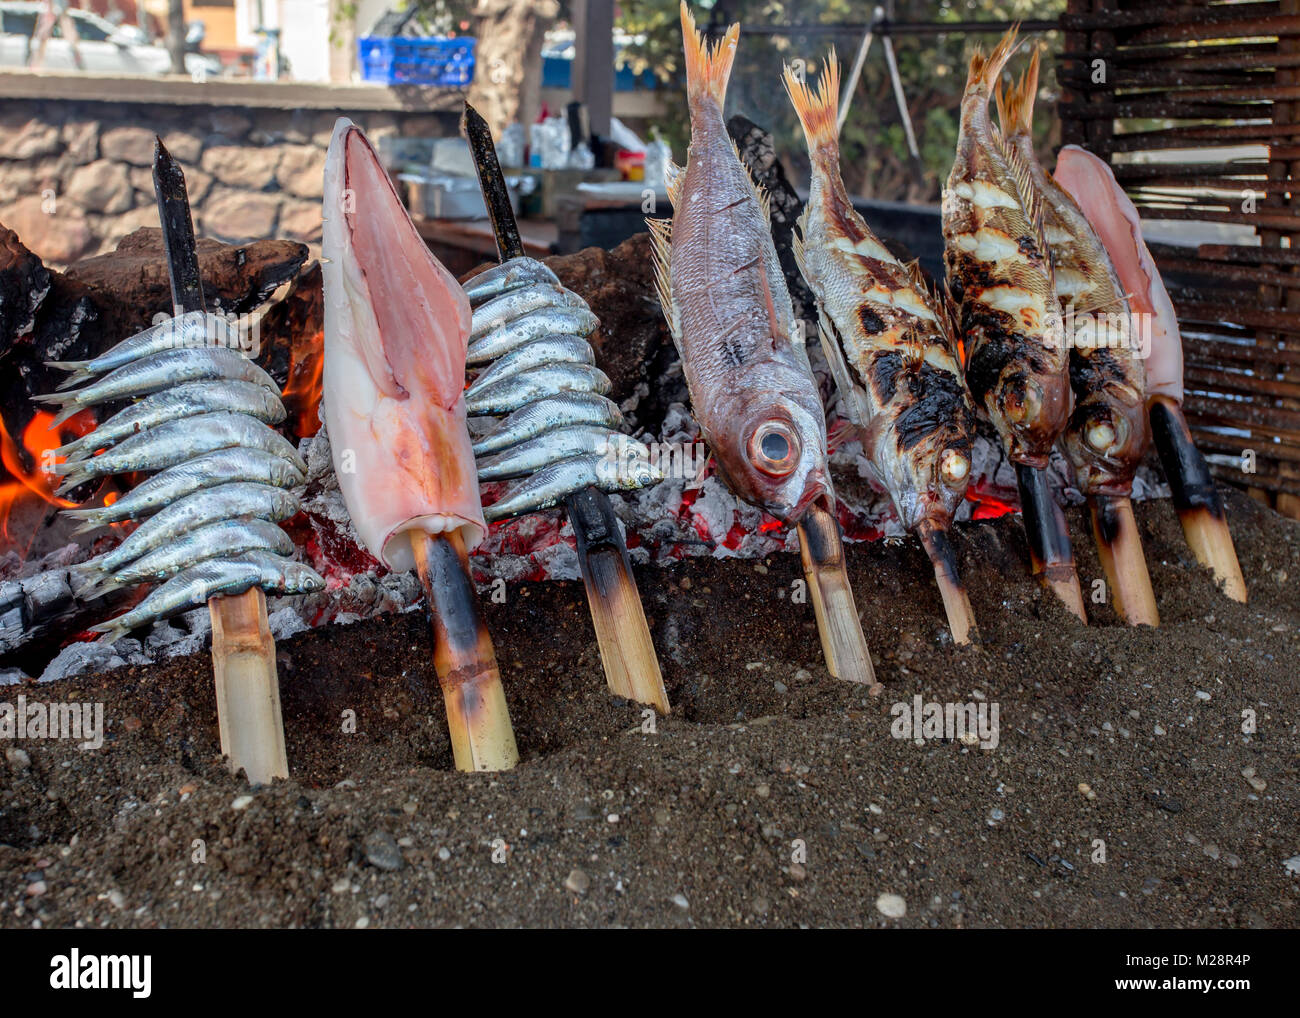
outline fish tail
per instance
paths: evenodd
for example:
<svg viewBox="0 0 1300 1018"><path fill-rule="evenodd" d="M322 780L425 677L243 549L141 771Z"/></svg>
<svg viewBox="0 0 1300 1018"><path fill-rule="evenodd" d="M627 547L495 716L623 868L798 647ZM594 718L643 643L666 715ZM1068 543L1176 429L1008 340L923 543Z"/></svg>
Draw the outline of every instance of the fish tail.
<svg viewBox="0 0 1300 1018"><path fill-rule="evenodd" d="M1016 84L1004 90L1002 83L998 82L994 95L999 121L1004 135L1008 137L1019 135L1032 136L1033 109L1038 86L1039 70L1039 52L1035 48L1029 66Z"/></svg>
<svg viewBox="0 0 1300 1018"><path fill-rule="evenodd" d="M75 399L73 394L60 394L56 393L43 396L36 396L32 398L48 403L59 402L66 398L73 401L65 403L61 409L52 420L47 430L54 430L84 409Z"/></svg>
<svg viewBox="0 0 1300 1018"><path fill-rule="evenodd" d="M90 362L47 362L47 367L50 367L73 372L70 376L64 379L56 388L60 392L71 389L95 377L95 373L84 366Z"/></svg>
<svg viewBox="0 0 1300 1018"><path fill-rule="evenodd" d="M1005 66L1018 47L1017 36L1019 28L1018 23L1011 27L988 56L978 47L971 57L965 91L965 95L978 94L991 96Z"/></svg>
<svg viewBox="0 0 1300 1018"><path fill-rule="evenodd" d="M693 104L707 96L722 110L728 81L738 44L739 24L732 24L719 44L711 47L704 35L697 30L695 20L685 0L681 0L680 10L684 44L688 99Z"/></svg>
<svg viewBox="0 0 1300 1018"><path fill-rule="evenodd" d="M838 102L840 86L840 70L833 47L825 62L815 91L787 65L783 73L784 84L801 123L810 153L815 156L819 151L830 150L838 152Z"/></svg>

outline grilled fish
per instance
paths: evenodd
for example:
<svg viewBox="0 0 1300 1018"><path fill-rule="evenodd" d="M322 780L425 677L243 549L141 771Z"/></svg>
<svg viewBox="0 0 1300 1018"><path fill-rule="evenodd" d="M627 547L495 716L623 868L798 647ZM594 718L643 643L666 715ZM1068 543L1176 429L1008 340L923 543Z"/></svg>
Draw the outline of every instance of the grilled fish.
<svg viewBox="0 0 1300 1018"><path fill-rule="evenodd" d="M213 411L229 411L244 414L267 424L279 424L285 419L286 413L279 396L262 386L240 381L208 381L186 383L175 388L161 390L129 406L96 426L93 431L57 449L56 455L71 458L82 456L110 447L127 438L166 422Z"/></svg>
<svg viewBox="0 0 1300 1018"><path fill-rule="evenodd" d="M823 349L872 467L889 494L904 526L911 530L924 523L946 530L965 494L970 474L974 413L959 364L946 305L928 291L915 264L904 266L875 236L853 206L842 182L837 127L839 68L832 51L815 93L787 67L784 81L805 133L812 167L810 194L794 238L794 251L802 273L817 298Z"/></svg>
<svg viewBox="0 0 1300 1018"><path fill-rule="evenodd" d="M1027 183L1041 199L1044 233L1051 248L1055 286L1062 312L1064 332L1069 348L1070 378L1075 407L1061 441L1085 494L1127 495L1150 440L1146 409L1146 390L1140 329L1135 328L1126 296L1102 242L1073 198L1045 171L1035 156L1032 134L1033 106L1038 84L1039 54L1035 49L1028 68L1017 85L1004 93L1000 85L995 96L1005 142L1029 170Z"/></svg>
<svg viewBox="0 0 1300 1018"><path fill-rule="evenodd" d="M604 428L581 425L560 429L514 446L496 455L478 462L478 476L481 482L500 480L529 474L542 468L554 461L584 454L619 456L630 454L648 460L651 453L646 446L625 435Z"/></svg>
<svg viewBox="0 0 1300 1018"><path fill-rule="evenodd" d="M674 209L673 221L649 220L655 250L657 295L681 358L696 418L725 479L738 496L793 524L816 502L832 508L834 500L827 464L825 416L772 238L767 204L740 159L722 118L725 93L738 41L739 25L732 25L719 45L710 49L683 0L680 11L684 42L691 138L686 169L668 166L668 188Z"/></svg>
<svg viewBox="0 0 1300 1018"><path fill-rule="evenodd" d="M560 392L588 392L603 395L609 392L611 385L609 378L593 365L581 363L554 362L521 371L476 391L466 399L467 413L477 416L511 413L528 404Z"/></svg>
<svg viewBox="0 0 1300 1018"><path fill-rule="evenodd" d="M220 411L167 422L128 438L102 454L54 465L51 472L66 476L60 491L69 490L93 478L126 472L162 470L218 449L235 447L261 450L291 462L305 473L306 465L290 442L258 420L241 413Z"/></svg>
<svg viewBox="0 0 1300 1018"><path fill-rule="evenodd" d="M482 303L507 292L534 284L548 284L557 288L561 285L553 271L542 262L527 256L519 256L485 270L465 282L463 289L472 306L476 307Z"/></svg>
<svg viewBox="0 0 1300 1018"><path fill-rule="evenodd" d="M514 412L493 430L472 444L475 457L485 457L559 429L579 425L588 425L618 430L624 425L624 419L618 405L602 395L586 392L561 392L551 397L531 403Z"/></svg>
<svg viewBox="0 0 1300 1018"><path fill-rule="evenodd" d="M985 411L1002 437L1011 461L1035 468L1045 467L1052 447L1065 428L1073 407L1066 350L1047 242L1043 234L1041 203L1028 183L1029 168L992 125L988 109L992 90L1015 47L1016 30L1012 28L988 57L979 49L972 57L962 102L957 156L941 200L948 288L958 308L958 320L965 347L965 377L975 403Z"/></svg>
<svg viewBox="0 0 1300 1018"><path fill-rule="evenodd" d="M226 558L252 551L263 551L288 556L293 555L294 545L288 534L276 524L260 519L245 520L222 520L184 533L173 543L164 546L107 575L97 573L85 587L75 592L78 598L99 597L125 586L163 581L191 565L216 558Z"/></svg>
<svg viewBox="0 0 1300 1018"><path fill-rule="evenodd" d="M494 330L530 313L547 308L586 308L585 302L576 294L562 287L545 284L537 284L505 293L475 308L473 312L470 340L472 344Z"/></svg>
<svg viewBox="0 0 1300 1018"><path fill-rule="evenodd" d="M124 340L98 356L88 360L47 362L47 366L73 372L58 388L62 390L76 386L96 375L112 370L155 353L171 350L194 349L221 347L238 350L240 346L238 330L221 316L195 311L168 319Z"/></svg>
<svg viewBox="0 0 1300 1018"><path fill-rule="evenodd" d="M547 335L560 334L588 336L599 327L599 320L585 305L558 307L542 307L503 324L488 332L470 344L467 350L466 361L469 366L480 365L498 358Z"/></svg>
<svg viewBox="0 0 1300 1018"><path fill-rule="evenodd" d="M499 500L484 509L485 518L490 522L556 506L570 493L594 486L605 492L628 491L648 486L662 480L662 476L648 459L633 458L622 464L603 452L595 455L580 455L552 463L511 487Z"/></svg>
<svg viewBox="0 0 1300 1018"><path fill-rule="evenodd" d="M517 373L548 364L560 363L581 364L594 364L594 354L589 343L581 336L561 335L543 337L515 350L495 361L477 376L466 391L467 398L472 398L487 387Z"/></svg>
<svg viewBox="0 0 1300 1018"><path fill-rule="evenodd" d="M235 558L200 562L178 573L154 590L135 608L112 620L90 627L91 631L103 633L100 642L113 643L128 631L204 604L209 598L219 595L236 595L257 586L269 592L280 594L299 594L316 592L325 589L325 581L307 565L264 552L247 552Z"/></svg>

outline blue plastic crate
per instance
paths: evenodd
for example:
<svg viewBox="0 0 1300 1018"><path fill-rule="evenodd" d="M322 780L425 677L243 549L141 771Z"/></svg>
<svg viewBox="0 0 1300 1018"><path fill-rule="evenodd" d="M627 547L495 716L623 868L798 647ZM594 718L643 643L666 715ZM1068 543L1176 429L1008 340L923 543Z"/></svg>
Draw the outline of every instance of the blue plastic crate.
<svg viewBox="0 0 1300 1018"><path fill-rule="evenodd" d="M468 86L474 73L476 39L468 37L447 38L363 37L358 40L358 59L363 80L395 85Z"/></svg>

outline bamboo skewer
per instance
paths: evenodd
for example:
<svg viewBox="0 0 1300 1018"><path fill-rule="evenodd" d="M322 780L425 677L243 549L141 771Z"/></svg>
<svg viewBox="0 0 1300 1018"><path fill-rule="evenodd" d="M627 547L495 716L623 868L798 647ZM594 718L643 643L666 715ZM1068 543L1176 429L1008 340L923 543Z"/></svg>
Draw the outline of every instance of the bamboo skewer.
<svg viewBox="0 0 1300 1018"><path fill-rule="evenodd" d="M492 641L478 606L477 593L469 572L468 553L460 530L430 536L422 531L409 532L417 573L426 593L434 642L434 664L443 691L455 766L460 771L494 771L514 768L519 756Z"/></svg>
<svg viewBox="0 0 1300 1018"><path fill-rule="evenodd" d="M1081 622L1087 622L1083 599L1075 567L1068 529L1062 510L1052 497L1043 469L1017 463L1016 470L1024 524L1030 547L1033 572Z"/></svg>
<svg viewBox="0 0 1300 1018"><path fill-rule="evenodd" d="M1159 615L1130 498L1126 496L1090 495L1088 500L1096 544L1103 569L1112 592L1115 610L1130 625L1159 626Z"/></svg>
<svg viewBox="0 0 1300 1018"><path fill-rule="evenodd" d="M616 695L652 706L665 715L671 709L638 591L631 570L626 546L608 495L593 486L565 498L564 503L576 537L579 564L609 690ZM487 123L467 101L460 126L470 146L502 262L525 254Z"/></svg>
<svg viewBox="0 0 1300 1018"><path fill-rule="evenodd" d="M1169 397L1156 395L1147 402L1154 443L1172 491L1173 499L1187 542L1198 562L1210 569L1228 597L1243 603L1247 602L1247 591L1228 526L1222 500L1204 459L1194 445L1180 404Z"/></svg>
<svg viewBox="0 0 1300 1018"><path fill-rule="evenodd" d="M866 684L874 689L877 685L868 647L864 636L847 572L842 535L835 517L824 508L814 505L798 525L801 560L813 605L828 670L838 679Z"/></svg>
<svg viewBox="0 0 1300 1018"><path fill-rule="evenodd" d="M212 628L212 651L220 743L223 755L229 759L232 771L243 770L252 784L267 784L274 778L288 778L288 766L276 668L275 644L269 630L264 593L255 587L239 595L213 597L208 602Z"/></svg>
<svg viewBox="0 0 1300 1018"><path fill-rule="evenodd" d="M258 784L289 775L280 701L275 646L269 627L265 597L260 589L253 588L239 595L217 596L208 600L213 632L212 651L221 750L233 774L243 770L251 783ZM160 139L156 139L153 177L175 314L206 310L185 176Z"/></svg>
<svg viewBox="0 0 1300 1018"><path fill-rule="evenodd" d="M967 645L979 638L978 631L967 592L961 580L957 565L955 552L946 531L927 523L922 523L917 529L917 534L934 568L936 582L940 591L954 644Z"/></svg>

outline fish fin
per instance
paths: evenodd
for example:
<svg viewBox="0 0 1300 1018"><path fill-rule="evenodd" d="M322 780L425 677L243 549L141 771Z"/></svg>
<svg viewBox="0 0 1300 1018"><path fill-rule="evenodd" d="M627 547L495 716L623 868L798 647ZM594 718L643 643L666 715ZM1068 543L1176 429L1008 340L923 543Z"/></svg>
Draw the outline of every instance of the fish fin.
<svg viewBox="0 0 1300 1018"><path fill-rule="evenodd" d="M81 412L84 407L74 400L63 404L62 408L55 416L49 425L47 430L54 430L72 417ZM37 396L32 398L44 402L56 402L63 394L51 394L44 398Z"/></svg>
<svg viewBox="0 0 1300 1018"><path fill-rule="evenodd" d="M47 362L47 366L74 372L57 386L57 390L61 392L74 388L95 377L95 373L83 367L90 362Z"/></svg>
<svg viewBox="0 0 1300 1018"><path fill-rule="evenodd" d="M840 71L834 47L823 64L816 91L810 88L806 82L798 78L790 66L784 68L783 81L802 126L810 154L820 151L838 151L838 101L840 86Z"/></svg>
<svg viewBox="0 0 1300 1018"><path fill-rule="evenodd" d="M87 628L89 632L96 632L102 634L96 642L107 645L114 644L129 631L129 628L118 626L111 621Z"/></svg>
<svg viewBox="0 0 1300 1018"><path fill-rule="evenodd" d="M683 36L688 97L692 104L706 96L712 98L720 110L724 106L726 90L738 43L740 24L736 23L728 28L722 40L716 45L710 46L705 36L697 30L695 20L685 0L681 0L680 11Z"/></svg>
<svg viewBox="0 0 1300 1018"><path fill-rule="evenodd" d="M768 228L769 234L771 230L771 217L770 198L767 190L754 181L754 186L761 214Z"/></svg>
<svg viewBox="0 0 1300 1018"><path fill-rule="evenodd" d="M993 94L995 83L999 80L1004 67L1018 47L1017 35L1019 30L1019 23L1015 23L1005 34L990 54L986 56L982 48L977 48L970 59L965 94L969 95L974 91L989 96Z"/></svg>
<svg viewBox="0 0 1300 1018"><path fill-rule="evenodd" d="M819 301L818 329L823 352L840 396L846 407L847 416L857 427L862 427L867 418L867 412L865 392L857 385L845 357L841 339L833 322L821 307Z"/></svg>
<svg viewBox="0 0 1300 1018"><path fill-rule="evenodd" d="M1031 56L1029 66L1014 85L1005 88L999 78L994 93L994 99L1003 135L1008 138L1019 135L1032 136L1033 109L1037 93L1040 67L1040 52L1035 48Z"/></svg>
<svg viewBox="0 0 1300 1018"><path fill-rule="evenodd" d="M665 164L665 186L671 203L675 209L680 207L684 186L684 179L685 175L684 168L674 163L670 157Z"/></svg>
<svg viewBox="0 0 1300 1018"><path fill-rule="evenodd" d="M806 253L803 235L807 228L807 208L795 223L798 229L791 231L791 245L797 266L804 279L808 282L808 272L806 268Z"/></svg>
<svg viewBox="0 0 1300 1018"><path fill-rule="evenodd" d="M80 600L92 600L100 598L123 587L123 583L111 577L104 577L100 582L92 581L75 593Z"/></svg>
<svg viewBox="0 0 1300 1018"><path fill-rule="evenodd" d="M1039 250L1046 261L1051 265L1051 249L1047 242L1045 232L1045 200L1041 190L1034 182L1030 165L1026 158L1014 144L1004 141L1001 150L1016 189L1021 200Z"/></svg>
<svg viewBox="0 0 1300 1018"><path fill-rule="evenodd" d="M673 301L670 273L672 222L666 219L648 219L647 223L650 229L654 267L654 277L655 289L671 334L680 351L680 326L677 310Z"/></svg>

